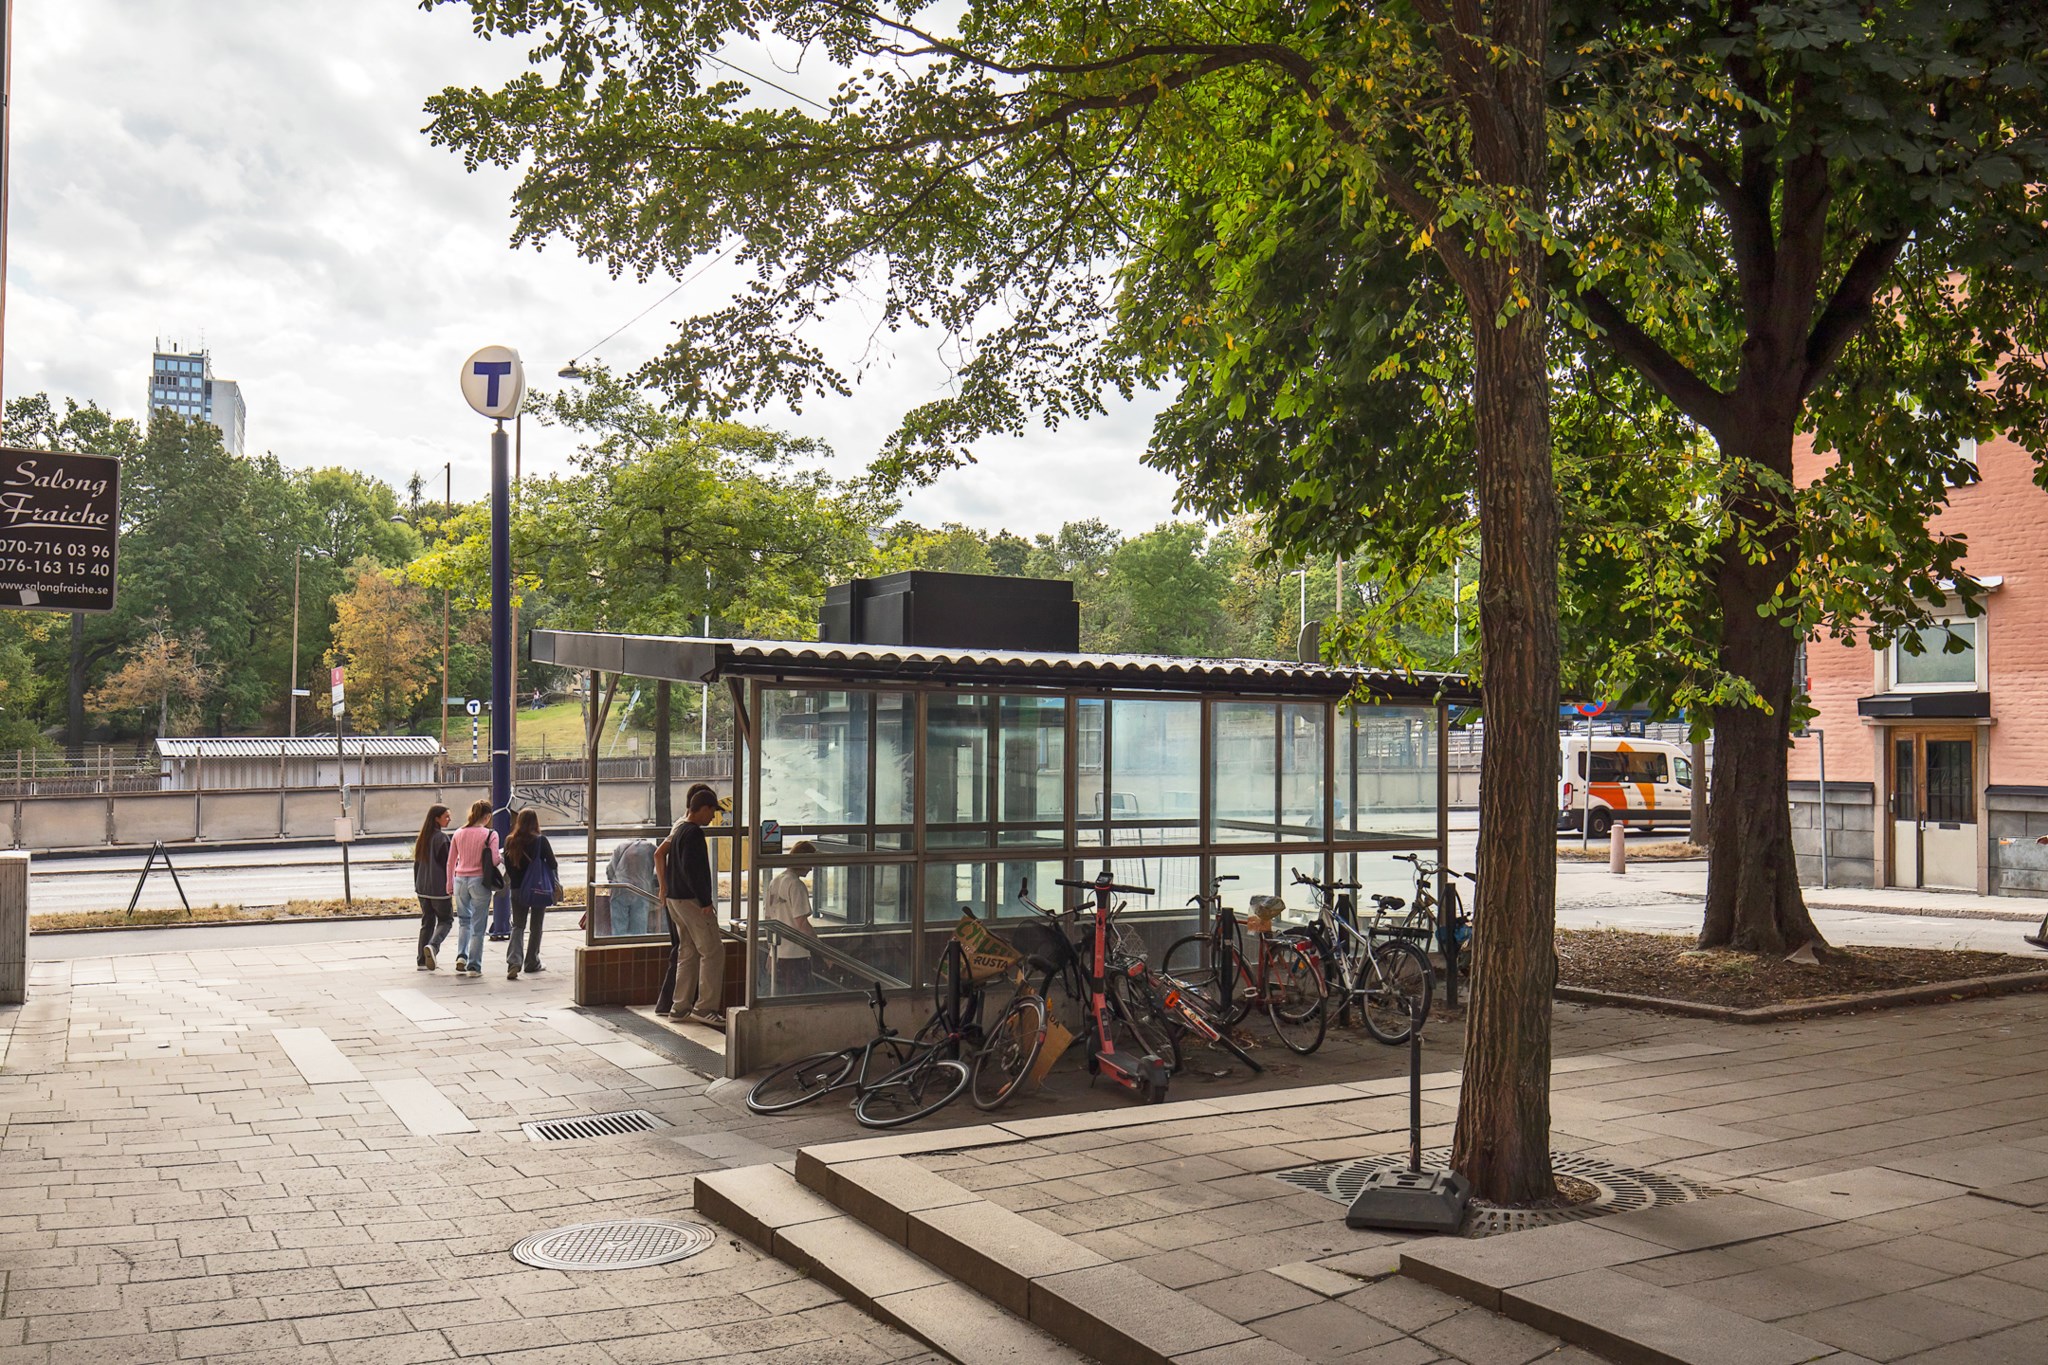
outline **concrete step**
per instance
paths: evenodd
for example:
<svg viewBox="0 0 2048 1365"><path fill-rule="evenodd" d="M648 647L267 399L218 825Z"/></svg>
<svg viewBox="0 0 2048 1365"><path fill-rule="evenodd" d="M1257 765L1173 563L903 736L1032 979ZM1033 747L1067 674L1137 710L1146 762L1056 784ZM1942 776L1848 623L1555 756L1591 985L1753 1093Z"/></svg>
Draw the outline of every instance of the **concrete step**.
<svg viewBox="0 0 2048 1365"><path fill-rule="evenodd" d="M1190 1297L959 1186L899 1154L865 1155L855 1143L801 1151L795 1168L800 1187L926 1265L942 1266L958 1287L1054 1336L1085 1358L1111 1365L1188 1365L1244 1361L1267 1365L1307 1365L1303 1358ZM889 1151L880 1143L866 1150Z"/></svg>
<svg viewBox="0 0 2048 1365"><path fill-rule="evenodd" d="M831 1288L874 1317L912 1335L962 1365L1083 1365L1090 1359L986 1298L798 1184L791 1171L775 1164L700 1175L696 1182L697 1211Z"/></svg>

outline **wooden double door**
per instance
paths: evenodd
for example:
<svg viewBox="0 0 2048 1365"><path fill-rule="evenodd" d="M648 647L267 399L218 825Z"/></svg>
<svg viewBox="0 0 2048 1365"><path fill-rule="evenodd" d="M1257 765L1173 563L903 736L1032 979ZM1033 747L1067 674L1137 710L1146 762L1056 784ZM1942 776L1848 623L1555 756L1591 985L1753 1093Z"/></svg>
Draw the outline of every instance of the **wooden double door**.
<svg viewBox="0 0 2048 1365"><path fill-rule="evenodd" d="M1889 734L1890 846L1890 882L1891 886L1975 890L1978 885L1978 864L1981 851L1977 804L1976 732L1972 729L1946 728L1893 729Z"/></svg>

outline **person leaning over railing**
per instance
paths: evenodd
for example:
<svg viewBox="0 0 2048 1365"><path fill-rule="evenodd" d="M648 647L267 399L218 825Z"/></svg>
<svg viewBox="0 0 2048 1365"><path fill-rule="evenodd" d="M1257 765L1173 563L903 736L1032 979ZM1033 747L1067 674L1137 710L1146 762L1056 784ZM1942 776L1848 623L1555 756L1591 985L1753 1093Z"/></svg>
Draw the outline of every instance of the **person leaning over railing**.
<svg viewBox="0 0 2048 1365"><path fill-rule="evenodd" d="M812 976L812 960L810 948L793 938L794 933L816 936L810 918L811 905L810 894L802 878L812 870L808 864L800 863L783 868L770 882L764 893L762 913L764 919L784 926L787 932L776 935L772 957L772 989L775 994L799 993L809 989ZM799 841L789 850L793 858L809 858L816 849L810 841Z"/></svg>

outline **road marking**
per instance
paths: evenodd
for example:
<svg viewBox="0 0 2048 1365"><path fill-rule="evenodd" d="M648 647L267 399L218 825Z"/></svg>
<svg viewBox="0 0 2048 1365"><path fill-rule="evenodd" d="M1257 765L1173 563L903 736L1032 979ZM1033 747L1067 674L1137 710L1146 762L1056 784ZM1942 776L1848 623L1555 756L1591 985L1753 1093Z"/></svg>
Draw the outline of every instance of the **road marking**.
<svg viewBox="0 0 2048 1365"><path fill-rule="evenodd" d="M273 1035L308 1084L325 1084L355 1082L363 1080L361 1072L321 1029L315 1028L273 1029Z"/></svg>
<svg viewBox="0 0 2048 1365"><path fill-rule="evenodd" d="M443 1134L475 1132L477 1127L433 1083L420 1076L374 1081L373 1085L378 1094L412 1133L421 1136Z"/></svg>

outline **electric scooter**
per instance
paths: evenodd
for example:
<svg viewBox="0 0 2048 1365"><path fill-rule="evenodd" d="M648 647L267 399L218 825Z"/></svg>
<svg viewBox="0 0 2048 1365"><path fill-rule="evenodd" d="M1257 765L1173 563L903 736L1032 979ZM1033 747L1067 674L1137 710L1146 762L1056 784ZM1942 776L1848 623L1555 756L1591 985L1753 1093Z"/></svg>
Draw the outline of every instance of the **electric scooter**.
<svg viewBox="0 0 2048 1365"><path fill-rule="evenodd" d="M1154 889L1113 883L1107 862L1093 881L1056 879L1056 885L1091 892L1095 900L1094 948L1090 974L1090 1008L1093 1039L1087 1067L1092 1075L1104 1076L1120 1087L1135 1093L1142 1103L1164 1102L1171 1071L1166 1061L1152 1052L1141 1055L1116 1049L1106 986L1108 969L1108 928L1113 909L1111 898L1114 894L1152 896Z"/></svg>

